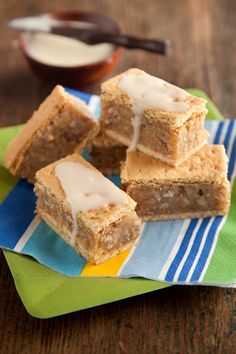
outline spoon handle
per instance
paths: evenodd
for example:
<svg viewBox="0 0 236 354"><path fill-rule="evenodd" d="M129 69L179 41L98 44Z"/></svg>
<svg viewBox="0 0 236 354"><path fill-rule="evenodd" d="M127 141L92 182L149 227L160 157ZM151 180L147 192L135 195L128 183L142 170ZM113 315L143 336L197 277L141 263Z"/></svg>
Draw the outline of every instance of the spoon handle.
<svg viewBox="0 0 236 354"><path fill-rule="evenodd" d="M127 35L123 35L97 32L97 33L90 34L88 39L89 39L90 44L102 43L103 42L111 43L116 45L125 47L131 49L140 49L160 54L167 54L168 50L170 46L170 41L168 40L162 40L148 39L138 38L134 36Z"/></svg>

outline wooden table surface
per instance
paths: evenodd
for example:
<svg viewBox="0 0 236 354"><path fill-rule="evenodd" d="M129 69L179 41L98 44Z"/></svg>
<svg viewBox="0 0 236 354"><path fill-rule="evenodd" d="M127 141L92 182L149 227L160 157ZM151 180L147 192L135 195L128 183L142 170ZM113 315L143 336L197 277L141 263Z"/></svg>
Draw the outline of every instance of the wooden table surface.
<svg viewBox="0 0 236 354"><path fill-rule="evenodd" d="M52 10L73 9L84 9L95 10L111 16L119 21L124 31L142 36L170 38L173 42L172 53L167 57L159 57L139 51L126 52L116 72L122 71L130 67L139 67L183 87L197 87L203 89L214 101L226 117L236 116L236 63L235 56L236 50L235 31L236 15L236 2L228 0L136 0L130 1L126 0L114 1L109 0L79 1L67 0L47 1L21 0L0 1L1 24L0 57L0 125L5 126L23 122L27 119L42 100L51 91L51 86L38 81L30 71L14 43L15 33L7 29L6 22L11 18L36 14ZM1 252L0 257L0 354L53 353L179 353L236 353L236 298L234 290L208 287L174 287L68 315L58 318L47 320L34 319L27 314L15 289L11 275ZM86 89L91 92L99 92L99 84Z"/></svg>

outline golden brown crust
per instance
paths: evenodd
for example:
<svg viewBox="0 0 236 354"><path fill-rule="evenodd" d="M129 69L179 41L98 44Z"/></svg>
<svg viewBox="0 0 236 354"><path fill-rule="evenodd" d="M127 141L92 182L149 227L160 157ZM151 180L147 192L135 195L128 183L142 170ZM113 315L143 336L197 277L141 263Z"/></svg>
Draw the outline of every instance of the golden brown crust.
<svg viewBox="0 0 236 354"><path fill-rule="evenodd" d="M188 154L183 154L181 158L177 159L174 159L169 157L164 154L157 151L154 151L148 147L142 144L138 144L138 150L147 155L175 167L180 165L190 157L204 146L206 145L209 135L204 129L201 133L202 137L202 143L198 145L193 148L188 150ZM130 146L131 142L131 140L120 134L108 129L106 132L108 136L109 136L113 139L123 143L123 145Z"/></svg>
<svg viewBox="0 0 236 354"><path fill-rule="evenodd" d="M110 253L105 255L100 255L96 257L91 260L93 264L98 264L102 263L111 258L128 249L132 247L133 247L138 244L140 236L139 236L134 240L114 250ZM81 256L84 249L80 248Z"/></svg>
<svg viewBox="0 0 236 354"><path fill-rule="evenodd" d="M206 114L206 101L187 93L180 99L187 104L184 112L178 112L164 111L157 108L146 109L143 114L138 136L137 149L144 153L171 165L176 166L180 164L207 143L208 134L203 125ZM126 72L115 77L102 84L101 106L100 125L103 132L112 139L120 143L129 147L132 142L134 134L134 130L132 122L134 115L130 97L120 89L118 84L120 79L126 75L141 75L146 74L142 71L137 69L131 69Z"/></svg>
<svg viewBox="0 0 236 354"><path fill-rule="evenodd" d="M224 147L223 145L206 145L182 164L176 167L171 166L139 152L129 152L127 155L127 160L122 166L121 175L122 183L124 184L133 182L136 183L149 183L149 182L161 184L183 182L199 183L205 181L209 182L226 178L227 168L227 158Z"/></svg>
<svg viewBox="0 0 236 354"><path fill-rule="evenodd" d="M138 241L141 224L140 220L134 210L136 204L125 192L121 191L125 196L125 204L119 205L110 205L85 212L80 211L77 215L77 220L79 228L75 243L71 244L72 240L71 235L73 228L73 220L71 207L67 200L59 180L55 175L55 166L59 163L69 161L79 163L100 174L98 171L78 154L73 154L50 165L37 172L36 176L35 191L38 198L37 203L37 214L68 243L80 254L90 262L96 264L103 262L107 259L136 244Z"/></svg>
<svg viewBox="0 0 236 354"><path fill-rule="evenodd" d="M91 170L97 171L90 163L81 156L80 155L75 153L71 155L54 162L47 166L39 170L36 174L36 182L42 184L46 187L52 188L54 190L54 194L58 196L60 198L64 198L65 196L64 192L58 179L54 174L54 172L56 165L66 161L77 162L88 168L93 169Z"/></svg>
<svg viewBox="0 0 236 354"><path fill-rule="evenodd" d="M141 217L142 221L147 221L145 222L152 221L173 220L180 219L202 218L210 217L221 216L227 215L228 211L228 207L227 207L223 210L214 210L193 212L176 214L161 214Z"/></svg>
<svg viewBox="0 0 236 354"><path fill-rule="evenodd" d="M138 242L140 237L140 234L136 239L129 242L124 245L113 250L113 251L106 254L94 253L85 248L81 243L77 242L76 248L76 252L93 264L99 264L104 262L108 259L109 259L131 247L135 246ZM58 223L48 214L44 212L44 210L38 208L37 210L38 216L44 220L47 224L49 226L56 232L59 234L63 235L63 239L69 244L70 244L70 232L68 232L68 230L63 229L63 232L62 230Z"/></svg>
<svg viewBox="0 0 236 354"><path fill-rule="evenodd" d="M128 152L126 161L122 163L121 172L122 185L127 192L137 203L136 212L144 221L164 220L207 217L222 215L226 215L229 209L230 201L230 184L227 178L227 158L223 145L206 145L181 165L177 167L173 167L160 161L138 152Z"/></svg>
<svg viewBox="0 0 236 354"><path fill-rule="evenodd" d="M111 167L113 166L107 167L107 165L103 165L105 166L101 166L98 168L101 173L108 176L112 176L115 175L120 174L120 168L118 167ZM92 162L95 166L96 164L96 163L93 159Z"/></svg>
<svg viewBox="0 0 236 354"><path fill-rule="evenodd" d="M206 104L206 100L186 93L186 96L183 100L183 102L187 103L187 109L183 112L176 112L164 111L157 108L153 109L145 110L144 115L147 119L153 120L157 120L162 121L170 125L174 128L181 126L185 121L187 121L194 112L202 112L207 113ZM118 87L118 83L121 78L126 75L142 75L147 73L139 69L133 68L123 73L112 78L105 82L101 85L101 89L102 93L101 98L103 100L108 100L122 105L125 107L131 107L130 99L127 94Z"/></svg>
<svg viewBox="0 0 236 354"><path fill-rule="evenodd" d="M34 137L34 135L40 127L45 124L46 125L57 113L60 106L64 104L66 97L62 88L62 87L57 85L52 92L39 107L37 111L34 112L32 116L28 121L26 125L20 133L11 141L6 150L4 156L4 166L9 169L14 169L15 164L19 161L21 155L23 156L24 152L28 147Z"/></svg>
<svg viewBox="0 0 236 354"><path fill-rule="evenodd" d="M78 118L87 122L89 131L87 137L76 147L81 151L88 142L97 134L98 128L98 124L92 117L92 115L86 107L83 101L65 92L62 86L57 85L50 94L39 107L28 121L22 131L11 141L4 154L4 166L11 171L12 174L17 175L22 175L21 167L24 161L25 155L30 149L32 144L36 142L60 114L65 106L68 111L72 111L77 114ZM40 156L35 156L35 159L40 158ZM36 171L33 171L33 176ZM32 177L26 175L25 177Z"/></svg>
<svg viewBox="0 0 236 354"><path fill-rule="evenodd" d="M70 207L65 199L65 194L58 179L55 175L54 171L56 165L62 162L69 161L81 163L82 165L95 171L100 174L100 172L81 156L77 154L73 154L55 162L40 170L36 174L36 189L44 189L51 193L55 196L59 203L63 203L64 209L68 211L70 215L71 211ZM123 205L110 205L104 208L100 208L97 210L91 210L87 212L80 212L78 215L78 220L83 223L89 227L94 229L94 231L99 232L100 229L105 227L115 220L120 218L129 213L135 209L136 204L126 193L122 191L125 195L127 200L127 203Z"/></svg>

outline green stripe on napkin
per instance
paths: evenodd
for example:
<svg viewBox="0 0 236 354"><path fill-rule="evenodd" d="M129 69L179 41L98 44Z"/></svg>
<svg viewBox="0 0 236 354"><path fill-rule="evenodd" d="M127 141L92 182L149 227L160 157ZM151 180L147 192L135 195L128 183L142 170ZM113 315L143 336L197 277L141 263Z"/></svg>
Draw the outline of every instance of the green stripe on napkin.
<svg viewBox="0 0 236 354"><path fill-rule="evenodd" d="M206 273L204 277L204 282L209 283L227 283L229 279L234 279L236 273L235 266L235 252L234 248L236 235L236 205L231 204L230 212L224 225L219 235L217 244L212 258ZM236 179L233 185L231 198L236 199ZM234 249L234 254L232 253Z"/></svg>

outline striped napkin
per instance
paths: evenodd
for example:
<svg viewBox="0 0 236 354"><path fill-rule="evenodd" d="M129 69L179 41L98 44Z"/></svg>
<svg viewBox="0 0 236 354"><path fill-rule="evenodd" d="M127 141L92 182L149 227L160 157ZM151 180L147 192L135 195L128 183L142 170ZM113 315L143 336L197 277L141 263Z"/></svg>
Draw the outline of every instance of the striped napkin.
<svg viewBox="0 0 236 354"><path fill-rule="evenodd" d="M236 287L236 184L234 180L236 165L236 121L232 120L206 121L205 125L210 134L209 143L224 144L229 158L229 169L228 176L232 186L232 195L231 208L228 217L217 217L211 218L153 222L144 223L140 241L138 245L128 250L100 265L90 265L70 247L52 230L35 216L34 212L35 206L35 198L32 186L24 180L18 180L11 177L0 164L0 247L19 253L31 256L41 263L56 271L68 276L111 277L143 277L149 279L176 284L182 284L215 285L227 287ZM85 94L72 90L67 90L85 100L98 117L100 106L98 96ZM0 145L0 158L10 135L14 135L21 127L11 129L11 134L5 134L6 129L0 130L0 141L5 142ZM112 181L119 185L119 176L115 176Z"/></svg>

